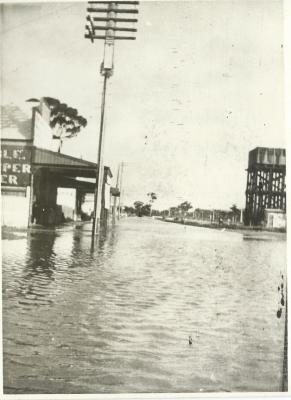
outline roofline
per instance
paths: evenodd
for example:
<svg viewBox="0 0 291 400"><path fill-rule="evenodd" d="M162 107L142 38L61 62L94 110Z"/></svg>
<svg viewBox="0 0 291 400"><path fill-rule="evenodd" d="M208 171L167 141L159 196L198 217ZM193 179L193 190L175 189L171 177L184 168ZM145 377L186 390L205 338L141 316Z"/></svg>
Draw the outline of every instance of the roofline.
<svg viewBox="0 0 291 400"><path fill-rule="evenodd" d="M59 156L64 156L69 159L73 161L79 162L83 162L89 166L95 167L98 165L92 162L75 157L62 153L60 153L50 150L44 148L36 147L38 146L33 146L33 149L39 149L39 150L47 152L53 155L54 154L61 155Z"/></svg>
<svg viewBox="0 0 291 400"><path fill-rule="evenodd" d="M33 139L2 139L1 137L1 144L4 144L5 141L8 146L9 144L13 145L17 145L25 147L29 146L32 150L33 151L38 149L39 150L44 151L53 155L55 154L66 157L66 158L76 162L80 162L86 165L81 166L84 168L96 169L97 168L97 164L93 162L89 161L62 153L60 153L50 150L32 145ZM112 172L109 166L104 166L104 170L105 168L108 173L111 179L113 176ZM48 166L52 164L50 164L41 164L44 166ZM55 164L56 167L59 164ZM74 168L76 167L71 167Z"/></svg>
<svg viewBox="0 0 291 400"><path fill-rule="evenodd" d="M268 147L258 146L249 151L251 152L258 149L271 150L285 150L286 152L286 148L282 147Z"/></svg>
<svg viewBox="0 0 291 400"><path fill-rule="evenodd" d="M14 142L12 143L17 142L29 143L33 142L33 139L16 139L18 138L13 139L1 138L1 142Z"/></svg>
<svg viewBox="0 0 291 400"><path fill-rule="evenodd" d="M59 155L64 156L72 161L81 162L88 165L81 166L83 167L96 169L97 168L97 164L90 161L84 160L80 158L74 157L63 153L59 153L54 151L42 148L35 146L33 146L33 150L37 149L47 152L51 154L55 154ZM112 179L113 176L112 172L109 166L104 166L104 169L108 170L109 174ZM74 168L76 167L71 167Z"/></svg>

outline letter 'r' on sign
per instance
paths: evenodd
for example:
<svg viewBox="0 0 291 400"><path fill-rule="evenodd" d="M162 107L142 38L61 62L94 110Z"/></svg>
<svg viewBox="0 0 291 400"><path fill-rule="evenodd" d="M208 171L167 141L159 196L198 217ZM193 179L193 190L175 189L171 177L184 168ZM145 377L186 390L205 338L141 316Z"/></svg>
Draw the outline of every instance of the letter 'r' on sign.
<svg viewBox="0 0 291 400"><path fill-rule="evenodd" d="M31 166L28 164L23 164L22 167L22 173L25 173L30 174L31 170Z"/></svg>
<svg viewBox="0 0 291 400"><path fill-rule="evenodd" d="M12 186L13 185L17 186L18 184L17 176L13 175L9 175L8 178L8 184L9 182Z"/></svg>

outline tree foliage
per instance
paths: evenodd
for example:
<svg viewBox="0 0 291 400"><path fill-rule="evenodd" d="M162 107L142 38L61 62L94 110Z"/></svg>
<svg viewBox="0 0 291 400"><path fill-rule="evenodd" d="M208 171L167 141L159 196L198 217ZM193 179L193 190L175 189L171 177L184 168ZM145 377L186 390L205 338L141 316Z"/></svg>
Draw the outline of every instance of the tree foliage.
<svg viewBox="0 0 291 400"><path fill-rule="evenodd" d="M135 209L137 210L141 209L141 207L145 204L141 201L135 201L134 204Z"/></svg>
<svg viewBox="0 0 291 400"><path fill-rule="evenodd" d="M145 204L142 206L141 213L142 215L146 216L150 216L151 214L151 205L149 204Z"/></svg>
<svg viewBox="0 0 291 400"><path fill-rule="evenodd" d="M147 193L148 198L149 196L149 202L152 203L157 199L157 195L153 192L149 192L150 193Z"/></svg>
<svg viewBox="0 0 291 400"><path fill-rule="evenodd" d="M236 205L237 204L233 204L231 208L230 206L230 208L232 211L234 215L240 215L240 211Z"/></svg>
<svg viewBox="0 0 291 400"><path fill-rule="evenodd" d="M134 207L124 206L124 209L125 213L129 214L127 215L131 215L135 214L135 209Z"/></svg>
<svg viewBox="0 0 291 400"><path fill-rule="evenodd" d="M185 201L179 205L178 208L180 210L184 213L186 213L190 208L191 210L192 206L190 202L186 201Z"/></svg>
<svg viewBox="0 0 291 400"><path fill-rule="evenodd" d="M149 214L151 217L152 213L152 206L154 202L157 198L157 196L154 192L151 192L147 193L147 195L149 198ZM148 211L147 211L148 209L146 209L146 211L147 213Z"/></svg>
<svg viewBox="0 0 291 400"><path fill-rule="evenodd" d="M151 213L151 205L149 204L145 204L141 201L135 201L134 204L135 211L137 216L149 216Z"/></svg>
<svg viewBox="0 0 291 400"><path fill-rule="evenodd" d="M61 102L57 99L49 97L43 97L50 110L50 126L54 132L54 137L60 139L60 145L59 152L64 139L75 137L87 124L87 120L83 116L79 115L77 109L70 107L66 104Z"/></svg>

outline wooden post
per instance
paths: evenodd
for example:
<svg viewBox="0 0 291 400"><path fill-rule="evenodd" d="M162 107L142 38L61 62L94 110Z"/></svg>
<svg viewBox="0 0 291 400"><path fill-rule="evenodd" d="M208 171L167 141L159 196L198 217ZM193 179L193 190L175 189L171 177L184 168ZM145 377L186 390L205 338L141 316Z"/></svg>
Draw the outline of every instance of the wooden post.
<svg viewBox="0 0 291 400"><path fill-rule="evenodd" d="M104 75L102 96L101 111L100 127L99 134L99 141L97 162L96 175L96 183L94 201L93 225L92 228L92 237L99 232L100 226L101 201L103 181L103 148L104 142L103 138L104 134L104 118L105 110L106 88L108 75L105 71Z"/></svg>
<svg viewBox="0 0 291 400"><path fill-rule="evenodd" d="M28 228L32 223L32 219L31 221L33 209L33 193L34 175L35 174L31 173L30 189L29 198L29 207L28 224Z"/></svg>
<svg viewBox="0 0 291 400"><path fill-rule="evenodd" d="M122 161L121 165L120 180L120 194L119 198L118 215L118 221L120 218L120 214L122 202L121 203L122 191L122 186L123 170L124 164Z"/></svg>
<svg viewBox="0 0 291 400"><path fill-rule="evenodd" d="M117 199L115 195L114 197L113 212L113 216L112 221L114 225L116 221L116 215ZM119 163L118 169L116 183L116 189L118 189L119 181L120 169L120 165Z"/></svg>

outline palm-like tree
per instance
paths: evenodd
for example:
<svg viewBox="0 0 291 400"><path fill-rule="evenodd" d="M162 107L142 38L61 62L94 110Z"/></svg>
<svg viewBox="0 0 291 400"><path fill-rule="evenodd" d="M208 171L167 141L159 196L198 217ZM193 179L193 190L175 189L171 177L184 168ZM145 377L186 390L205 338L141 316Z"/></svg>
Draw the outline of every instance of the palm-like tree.
<svg viewBox="0 0 291 400"><path fill-rule="evenodd" d="M232 222L236 223L239 220L241 211L239 210L235 203L234 205L233 203L232 207L230 207L231 210L233 215L234 221Z"/></svg>
<svg viewBox="0 0 291 400"><path fill-rule="evenodd" d="M152 213L152 205L157 198L157 195L153 192L149 192L150 193L147 193L148 198L149 196L149 202L151 207L150 210L150 217Z"/></svg>

